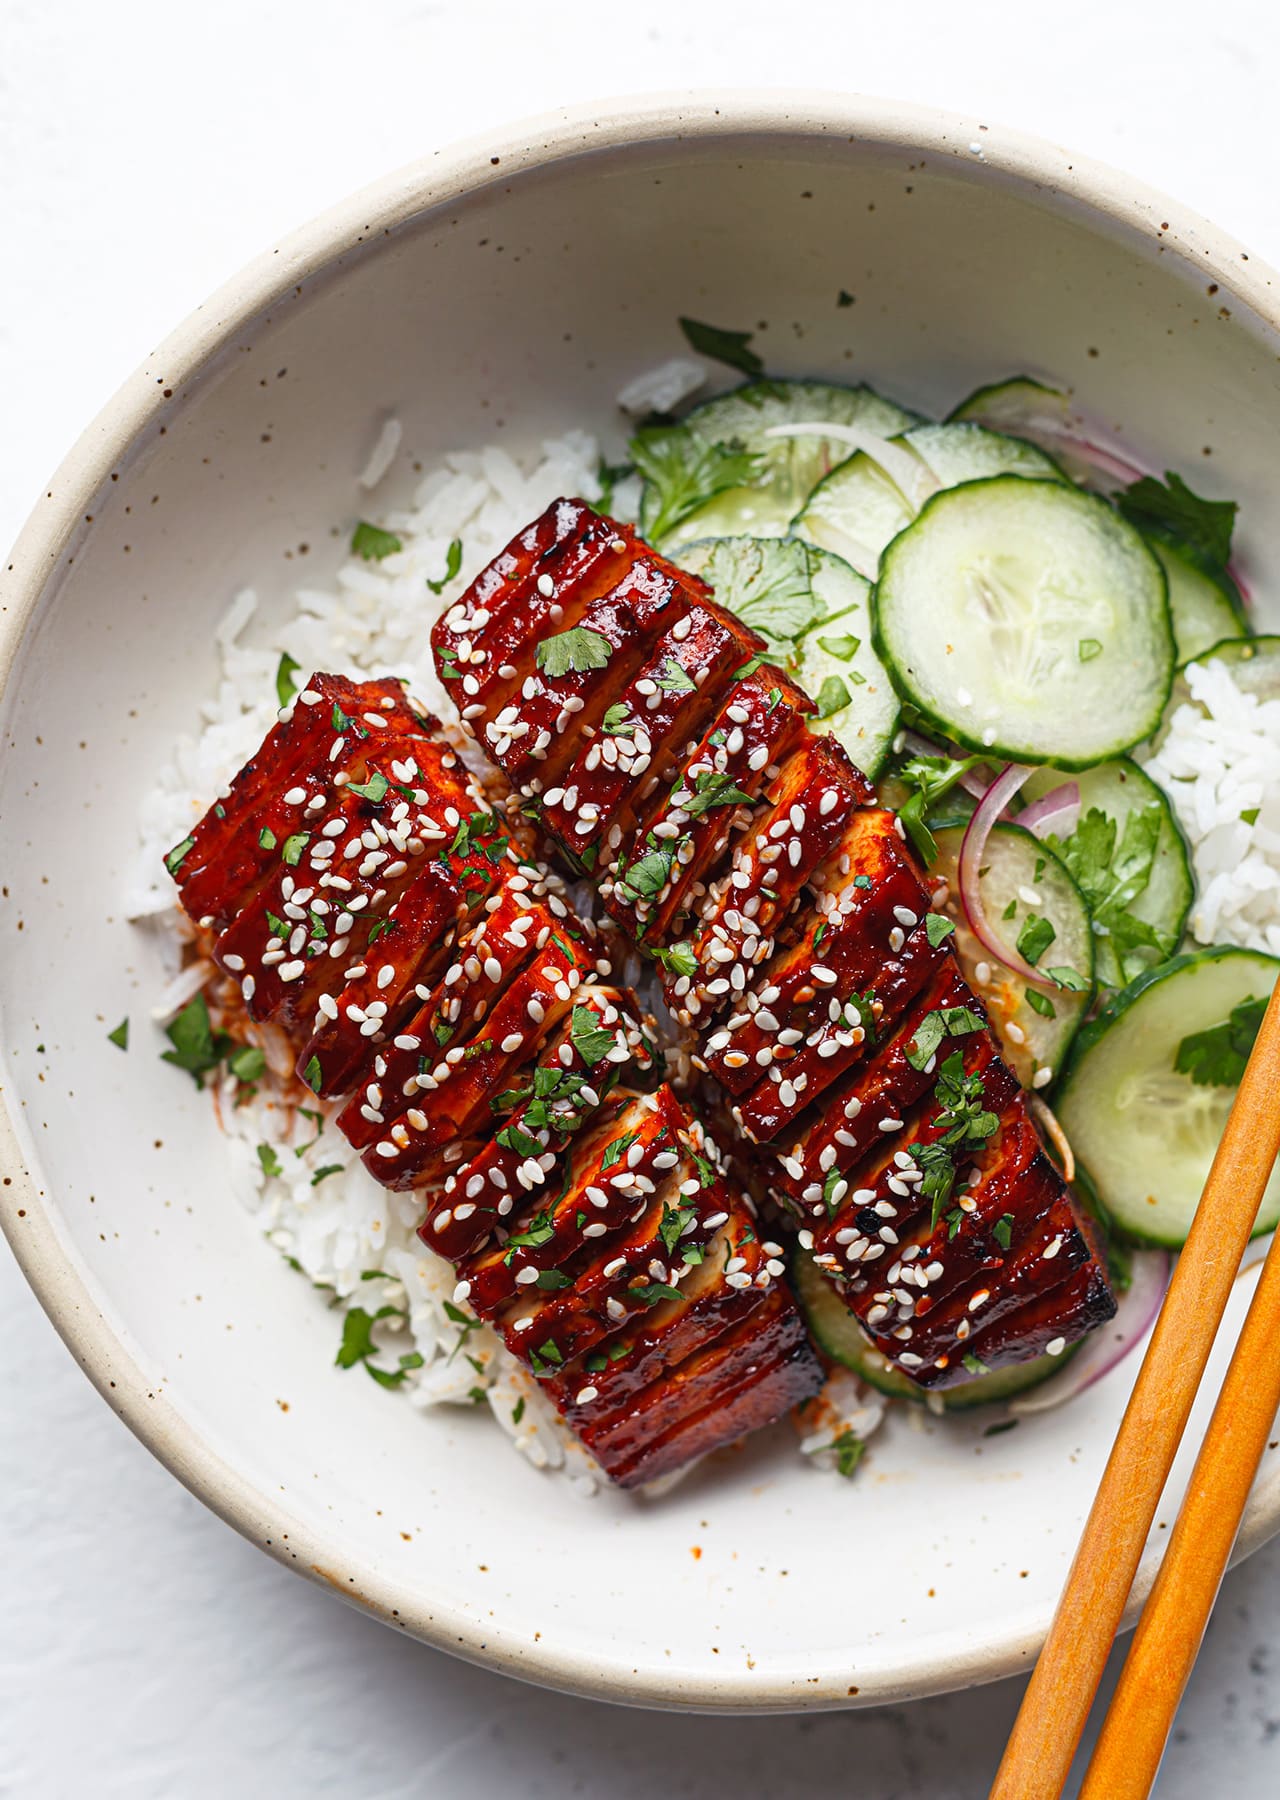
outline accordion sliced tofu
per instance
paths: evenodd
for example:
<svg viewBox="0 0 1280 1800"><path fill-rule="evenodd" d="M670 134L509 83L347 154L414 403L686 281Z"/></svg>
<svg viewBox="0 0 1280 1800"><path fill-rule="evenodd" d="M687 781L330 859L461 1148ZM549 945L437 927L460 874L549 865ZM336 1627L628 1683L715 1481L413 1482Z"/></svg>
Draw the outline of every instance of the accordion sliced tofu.
<svg viewBox="0 0 1280 1800"><path fill-rule="evenodd" d="M548 1189L574 1135L599 1119L611 1127L617 1109L601 1107L621 1079L631 1088L661 1075L661 1060L631 998L621 990L596 986L579 988L570 1020L564 1021L523 1084L492 1100L493 1132L470 1160L449 1173L442 1188L428 1195L429 1211L418 1232L425 1244L455 1262L475 1252L497 1228L508 1226L540 1192ZM602 1033L615 1037L622 1031L628 1054L627 1061L597 1055ZM588 1011L598 1023L583 1029Z"/></svg>
<svg viewBox="0 0 1280 1800"><path fill-rule="evenodd" d="M638 1394L625 1409L596 1421L590 1416L592 1383L579 1391L566 1415L588 1448L619 1486L628 1487L658 1479L706 1452L764 1426L814 1393L816 1360L804 1327L787 1290L776 1283L762 1306Z"/></svg>
<svg viewBox="0 0 1280 1800"><path fill-rule="evenodd" d="M658 637L652 651L629 682L609 690L616 695L599 721L600 736L582 744L555 787L544 789L540 797L541 823L572 857L589 869L595 868L601 846L634 831L638 809L657 786L672 745L698 740L709 715L714 715L716 694L735 669L753 655L761 640L728 623L719 611L695 604ZM603 739L629 729L633 739L628 756L605 757Z"/></svg>
<svg viewBox="0 0 1280 1800"><path fill-rule="evenodd" d="M302 1081L326 1101L348 1096L337 1122L380 1184L420 1195L423 1241L455 1262L458 1298L495 1321L518 1357L539 1377L594 1350L633 1371L620 1379L600 1455L607 1473L631 1485L726 1443L816 1391L822 1376L773 1254L720 1258L717 1283L682 1291L713 1243L754 1241L754 1214L746 1197L720 1174L718 1152L661 1078L662 1062L633 995L603 982L610 964L594 928L575 917L544 870L516 859L508 836L434 723L407 703L398 683L350 683L318 674L227 795L168 860L182 892L253 1018L273 1020L293 1049ZM528 616L541 587L543 551L577 572L574 605L586 616L602 593L643 632L679 599L682 617L698 597L686 578L571 507L557 510L511 554L491 595L494 617ZM692 644L692 689L734 660L743 635L707 611ZM516 678L461 632L482 630L486 609L473 597L458 616L454 665L498 687ZM554 1397L590 1435L587 1381ZM671 713L666 729L677 737L699 729L694 708ZM759 1356L752 1351L750 1314L763 1314ZM634 1343L617 1339L621 1324L635 1325Z"/></svg>
<svg viewBox="0 0 1280 1800"><path fill-rule="evenodd" d="M774 948L774 933L839 839L855 810L869 798L868 785L833 738L809 736L789 759L767 792L768 803L734 847L728 871L711 891L701 911L699 928L682 949L696 967L693 977L681 971L668 976L669 1002L682 1023L705 1026L748 987L749 972L768 960Z"/></svg>
<svg viewBox="0 0 1280 1800"><path fill-rule="evenodd" d="M686 759L680 777L660 792L640 824L628 835L615 822L606 834L600 894L612 916L637 942L677 938L706 890L706 876L717 867L730 841L740 805L755 804L772 772L803 739L812 703L780 669L765 664L734 683L704 737ZM643 729L620 719L616 738L601 734L601 756L638 778L633 759ZM641 876L636 865L652 857Z"/></svg>
<svg viewBox="0 0 1280 1800"><path fill-rule="evenodd" d="M431 1070L430 1100L425 1108L408 1110L365 1154L365 1164L382 1184L399 1189L425 1186L442 1173L441 1154L453 1141L475 1137L492 1118L491 1103L502 1093L516 1087L520 1070L536 1057L545 1038L572 1009L574 992L593 970L593 961L583 948L568 938L549 942L500 995L490 1013L467 1041L451 1045Z"/></svg>
<svg viewBox="0 0 1280 1800"><path fill-rule="evenodd" d="M399 684L384 682L355 683L339 676L315 674L285 710L256 755L237 773L224 796L212 806L186 839L165 860L178 885L186 911L198 923L221 931L280 863L284 846L299 833L313 830L315 818L341 781L361 780L373 733L380 752L396 760L414 755L408 744L430 732L433 723L411 709ZM455 804L460 804L467 783L457 780Z"/></svg>

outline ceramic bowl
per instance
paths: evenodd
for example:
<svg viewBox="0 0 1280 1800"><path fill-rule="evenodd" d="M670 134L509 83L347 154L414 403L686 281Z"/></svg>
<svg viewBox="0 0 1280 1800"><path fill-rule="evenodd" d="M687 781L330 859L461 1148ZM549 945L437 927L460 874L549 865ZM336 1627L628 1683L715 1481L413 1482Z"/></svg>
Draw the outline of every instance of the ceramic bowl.
<svg viewBox="0 0 1280 1800"><path fill-rule="evenodd" d="M106 1033L126 1011L143 1020L161 977L153 945L121 918L139 793L215 678L211 628L241 583L284 608L307 542L313 580L334 566L375 420L393 407L419 460L495 438L517 449L582 422L621 442L614 394L632 376L681 349L678 314L751 328L772 372L867 378L902 401L936 413L981 382L1023 370L1055 376L1138 457L1242 502L1247 570L1259 594L1280 594L1279 537L1261 528L1280 511L1280 309L1270 274L1204 222L1122 177L976 121L843 97L678 97L552 117L496 141L436 155L344 203L255 262L174 333L90 426L50 484L3 573L0 807L3 1222L17 1256L72 1353L133 1431L207 1504L278 1559L405 1631L489 1666L573 1691L643 1703L709 1709L830 1707L913 1696L1022 1668L1041 1639L1127 1391L1124 1367L1073 1404L1005 1434L901 1412L853 1483L816 1475L778 1432L704 1467L662 1501L578 1496L524 1464L485 1419L429 1414L333 1368L333 1320L231 1200L219 1134L204 1098L160 1063L145 1030L122 1057ZM1280 1526L1280 1460L1269 1454L1243 1533L1246 1551Z"/></svg>

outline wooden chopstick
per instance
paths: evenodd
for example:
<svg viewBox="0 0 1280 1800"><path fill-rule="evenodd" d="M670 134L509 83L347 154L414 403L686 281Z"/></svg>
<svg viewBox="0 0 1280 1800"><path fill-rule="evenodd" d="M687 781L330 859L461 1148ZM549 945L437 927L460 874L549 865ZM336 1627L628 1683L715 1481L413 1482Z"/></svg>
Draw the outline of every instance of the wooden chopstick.
<svg viewBox="0 0 1280 1800"><path fill-rule="evenodd" d="M991 1791L991 1800L1057 1800L1064 1786L1230 1291L1280 1144L1280 987L1278 983L1269 1003L1193 1221L1109 1457L1050 1630L1019 1711Z"/></svg>
<svg viewBox="0 0 1280 1800"><path fill-rule="evenodd" d="M1191 1671L1232 1549L1254 1477L1280 1408L1280 1230L1276 1231L1153 1589L1147 1600L1081 1789L1080 1800L1145 1800L1154 1782L1173 1719Z"/></svg>

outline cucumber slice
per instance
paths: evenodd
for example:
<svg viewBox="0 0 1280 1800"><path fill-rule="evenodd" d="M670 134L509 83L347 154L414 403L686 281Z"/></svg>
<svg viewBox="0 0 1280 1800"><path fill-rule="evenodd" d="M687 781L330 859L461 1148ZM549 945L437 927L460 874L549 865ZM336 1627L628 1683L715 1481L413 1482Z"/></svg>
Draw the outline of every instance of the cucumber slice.
<svg viewBox="0 0 1280 1800"><path fill-rule="evenodd" d="M845 387L814 381L756 381L706 402L689 413L679 430L688 436L691 458L710 444L737 444L760 457L759 473L751 484L730 488L706 500L666 535L664 546L683 544L703 537L740 535L781 536L788 532L791 520L822 476L848 453L848 445L816 435L794 438L770 438L770 427L816 420L859 427L880 436L889 436L916 422L916 416L864 386ZM657 514L657 497L647 484L641 507L641 526L645 533Z"/></svg>
<svg viewBox="0 0 1280 1800"><path fill-rule="evenodd" d="M1160 946L1137 945L1120 953L1112 936L1096 934L1096 970L1101 983L1117 988L1159 960L1172 954L1180 943L1195 892L1187 844L1167 796L1137 765L1126 757L1073 776L1080 793L1080 822L1065 842L1051 841L1069 868L1076 872L1087 902L1092 899L1094 912L1102 912L1101 896L1114 891L1127 870L1137 873L1146 857L1141 847L1145 819L1155 812L1159 819L1146 883L1123 909L1159 933ZM1112 855L1106 868L1097 867L1097 844L1088 816L1095 809L1115 824L1114 842L1121 856ZM1058 787L1064 779L1057 771L1037 770L1021 789L1024 800L1034 801ZM1126 826L1130 828L1128 857L1124 850Z"/></svg>
<svg viewBox="0 0 1280 1800"><path fill-rule="evenodd" d="M842 559L796 538L764 539L738 537L705 540L678 548L675 560L710 583L720 601L784 653L787 668L819 704L814 728L837 736L859 768L874 779L882 765L897 729L899 709L896 693L872 646L868 583Z"/></svg>
<svg viewBox="0 0 1280 1800"><path fill-rule="evenodd" d="M1235 591L1200 568L1185 553L1167 543L1151 538L1151 546L1164 570L1168 587L1169 602L1179 665L1193 659L1215 644L1247 634L1248 622Z"/></svg>
<svg viewBox="0 0 1280 1800"><path fill-rule="evenodd" d="M967 481L1008 473L1043 479L1062 479L1061 470L1052 458L1034 444L1022 438L986 428L983 424L975 422L949 423L918 426L903 435L903 440L925 463L943 487L952 487Z"/></svg>
<svg viewBox="0 0 1280 1800"><path fill-rule="evenodd" d="M911 479L909 466L882 467L869 452L861 451L833 470L815 489L793 525L795 533L841 555L869 579L875 580L883 550L912 520L931 492L999 473L1017 473L1033 478L1060 479L1060 471L1051 459L1033 445L972 424L919 425L892 442L920 465L920 477Z"/></svg>
<svg viewBox="0 0 1280 1800"><path fill-rule="evenodd" d="M949 422L973 421L998 431L1022 434L1037 442L1067 433L1071 422L1069 397L1066 391L1028 376L1021 376L982 386L957 405L948 416Z"/></svg>
<svg viewBox="0 0 1280 1800"><path fill-rule="evenodd" d="M939 1403L945 1412L965 1411L1012 1397L1035 1386L1061 1370L1078 1345L1055 1357L1043 1356L1026 1363L981 1374L960 1385L927 1393L889 1362L874 1346L829 1280L805 1252L798 1252L792 1259L792 1282L811 1334L823 1353L832 1361L849 1368L870 1385L887 1395L933 1406Z"/></svg>
<svg viewBox="0 0 1280 1800"><path fill-rule="evenodd" d="M820 482L794 521L793 530L801 537L844 558L868 580L875 579L883 549L915 518L915 509L897 485L866 452L859 451Z"/></svg>
<svg viewBox="0 0 1280 1800"><path fill-rule="evenodd" d="M945 490L928 501L917 519L886 550L873 599L876 646L901 695L953 740L975 750L987 749L1012 760L1082 768L1113 757L1152 734L1168 697L1175 660L1163 570L1145 543L1103 500L1062 483L1002 474Z"/></svg>
<svg viewBox="0 0 1280 1800"><path fill-rule="evenodd" d="M1216 643L1191 660L1204 664L1213 659L1220 660L1227 667L1236 686L1243 692L1251 694L1261 701L1280 698L1280 634L1254 637L1237 637ZM1194 704L1184 672L1180 670L1174 681L1170 698L1170 707L1185 702Z"/></svg>
<svg viewBox="0 0 1280 1800"><path fill-rule="evenodd" d="M979 879L979 893L989 929L1010 957L1033 920L1046 920L1053 928L1053 937L1035 959L1036 968L1064 971L1061 986L1050 995L1030 986L1007 962L999 961L968 927L957 890L957 866L964 830L955 827L934 833L940 856L931 873L946 879L951 896L946 909L955 924L955 942L963 973L984 1001L1003 1055L1024 1088L1044 1090L1056 1076L1090 1002L1094 986L1094 935L1088 909L1078 886L1055 852L1019 825L998 824L991 830Z"/></svg>
<svg viewBox="0 0 1280 1800"><path fill-rule="evenodd" d="M1235 1095L1235 1086L1198 1085L1174 1066L1179 1047L1187 1037L1224 1025L1241 1002L1268 996L1280 971L1280 959L1244 949L1222 946L1179 957L1151 971L1114 998L1078 1037L1054 1110L1103 1206L1119 1228L1136 1241L1178 1247L1184 1243ZM1280 1222L1280 1170L1275 1170L1268 1184L1255 1226L1255 1236Z"/></svg>

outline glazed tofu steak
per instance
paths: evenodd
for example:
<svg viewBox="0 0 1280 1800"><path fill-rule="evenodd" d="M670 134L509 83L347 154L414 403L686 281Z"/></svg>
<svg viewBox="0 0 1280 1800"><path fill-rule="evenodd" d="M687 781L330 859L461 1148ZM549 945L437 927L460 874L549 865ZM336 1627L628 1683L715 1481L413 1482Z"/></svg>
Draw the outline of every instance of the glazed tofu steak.
<svg viewBox="0 0 1280 1800"><path fill-rule="evenodd" d="M398 683L315 674L220 800L166 860L186 906L252 1020L282 1029L296 1055L298 1078L319 1097L342 1103L337 1122L378 1182L422 1196L422 1240L457 1266L457 1298L494 1325L611 1478L624 1487L652 1480L771 1421L818 1388L822 1375L784 1276L782 1249L758 1223L750 1196L726 1173L720 1151L662 1078L662 1062L634 996L614 984L599 936L568 908L553 877L521 854L432 719L416 710ZM594 545L579 534L570 548L577 582L596 580L611 647L639 674L652 623L671 605L674 581L642 559L629 585L618 580L612 530L597 521ZM709 612L699 654L729 669L735 632ZM487 688L501 712L510 683L495 664ZM615 810L632 828L630 782L621 780ZM569 686L547 716L548 746L569 700ZM671 731L688 731L689 706L664 712Z"/></svg>
<svg viewBox="0 0 1280 1800"><path fill-rule="evenodd" d="M813 725L813 703L767 656L767 644L717 603L708 587L581 502L562 498L519 535L439 620L431 636L437 665L468 729L514 786L573 869L590 877L610 915L658 965L671 1011L698 1036L698 1064L719 1083L734 1122L764 1162L773 1195L799 1220L799 1246L825 1272L878 1350L921 1388L947 1388L981 1372L1063 1350L1116 1310L1096 1229L1046 1155L1023 1093L1000 1058L981 1003L967 986L900 827L836 740Z"/></svg>

